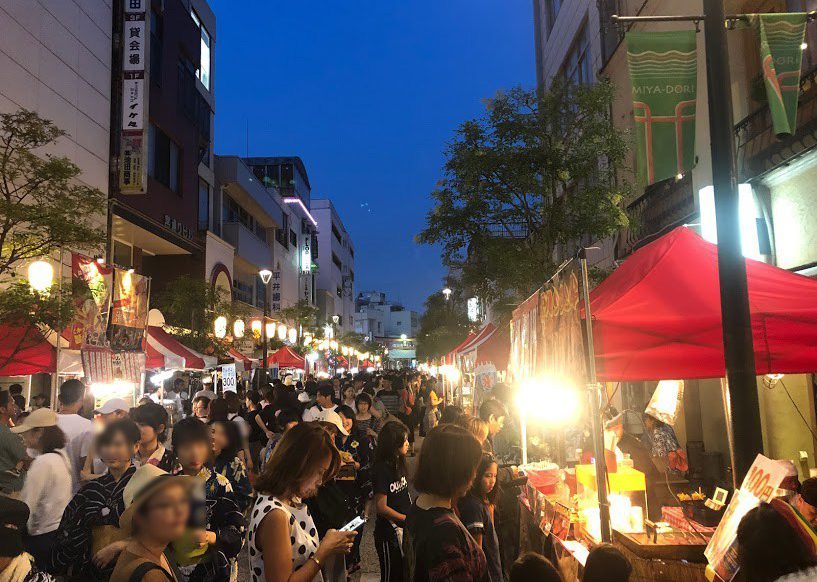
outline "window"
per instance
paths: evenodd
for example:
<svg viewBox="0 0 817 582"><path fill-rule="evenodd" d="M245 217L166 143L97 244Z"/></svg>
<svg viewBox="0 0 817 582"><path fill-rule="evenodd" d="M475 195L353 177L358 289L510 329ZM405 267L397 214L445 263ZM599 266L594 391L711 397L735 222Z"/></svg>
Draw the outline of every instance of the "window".
<svg viewBox="0 0 817 582"><path fill-rule="evenodd" d="M199 230L208 230L210 226L210 208L211 204L210 199L210 186L205 180L199 179L199 186L198 211L198 226Z"/></svg>
<svg viewBox="0 0 817 582"><path fill-rule="evenodd" d="M114 264L125 268L129 268L133 267L133 248L132 246L118 240L114 239L113 244L113 260Z"/></svg>
<svg viewBox="0 0 817 582"><path fill-rule="evenodd" d="M201 32L200 49L200 67L196 71L196 77L208 92L210 89L210 77L211 55L211 40L208 32L195 11L191 9L191 16L197 27L199 27Z"/></svg>
<svg viewBox="0 0 817 582"><path fill-rule="evenodd" d="M152 83L161 86L162 64L163 30L163 22L161 18L155 10L151 10L150 21L150 79Z"/></svg>
<svg viewBox="0 0 817 582"><path fill-rule="evenodd" d="M289 232L289 216L285 214L283 217L283 221L282 228L276 229L276 239L278 243L287 249L288 245L287 232Z"/></svg>
<svg viewBox="0 0 817 582"><path fill-rule="evenodd" d="M579 85L589 84L593 82L590 59L591 58L587 33L586 26L583 26L575 39L572 47L566 57L562 69L562 74L567 82L572 84Z"/></svg>
<svg viewBox="0 0 817 582"><path fill-rule="evenodd" d="M297 236L296 232L293 230L289 230L289 235L290 245L297 248L298 245Z"/></svg>
<svg viewBox="0 0 817 582"><path fill-rule="evenodd" d="M264 303L264 295L266 291L266 287L260 277L256 277L255 286L255 306L263 309Z"/></svg>
<svg viewBox="0 0 817 582"><path fill-rule="evenodd" d="M543 0L544 4L544 23L547 35L549 36L553 28L562 4L562 0Z"/></svg>
<svg viewBox="0 0 817 582"><path fill-rule="evenodd" d="M233 299L252 305L253 303L253 285L242 281L238 279L234 279L233 284Z"/></svg>
<svg viewBox="0 0 817 582"><path fill-rule="evenodd" d="M337 239L338 242L342 244L342 238L339 229L334 225L336 224L332 223L331 228L333 236Z"/></svg>
<svg viewBox="0 0 817 582"><path fill-rule="evenodd" d="M229 195L225 195L223 204L224 212L224 218L225 222L234 223L240 223L257 236L262 242L267 242L266 230L245 208L240 205Z"/></svg>
<svg viewBox="0 0 817 582"><path fill-rule="evenodd" d="M180 174L180 151L178 145L174 142L159 128L151 123L148 132L148 175L178 194L180 190L179 178Z"/></svg>
<svg viewBox="0 0 817 582"><path fill-rule="evenodd" d="M342 263L341 261L333 251L332 256L332 260L335 265L338 269L342 271Z"/></svg>

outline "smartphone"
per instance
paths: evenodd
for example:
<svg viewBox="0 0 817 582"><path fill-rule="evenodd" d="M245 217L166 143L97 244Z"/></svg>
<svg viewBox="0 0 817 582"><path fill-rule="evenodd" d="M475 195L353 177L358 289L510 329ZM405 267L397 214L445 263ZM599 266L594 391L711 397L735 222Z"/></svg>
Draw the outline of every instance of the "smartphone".
<svg viewBox="0 0 817 582"><path fill-rule="evenodd" d="M344 532L349 531L353 531L357 530L364 525L366 520L362 516L357 516L341 528L338 530Z"/></svg>

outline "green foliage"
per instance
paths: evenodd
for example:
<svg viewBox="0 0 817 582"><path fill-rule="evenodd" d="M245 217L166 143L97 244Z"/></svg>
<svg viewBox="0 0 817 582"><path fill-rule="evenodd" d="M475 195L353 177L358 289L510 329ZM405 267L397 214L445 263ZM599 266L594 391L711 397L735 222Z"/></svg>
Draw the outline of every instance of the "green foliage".
<svg viewBox="0 0 817 582"><path fill-rule="evenodd" d="M76 183L80 173L79 167L67 158L34 151L53 144L66 134L53 123L24 108L15 113L0 114L0 284L13 277L16 266L21 263L47 256L61 247L92 252L101 248L105 241L104 223L107 200L103 191Z"/></svg>
<svg viewBox="0 0 817 582"><path fill-rule="evenodd" d="M314 337L318 332L319 328L317 323L317 319L319 312L318 308L312 306L305 300L301 299L294 305L284 308L280 311L280 315L284 323L290 326L299 326L303 329L303 334L312 334Z"/></svg>
<svg viewBox="0 0 817 582"><path fill-rule="evenodd" d="M470 324L465 313L463 306L458 300L458 294L453 294L447 301L442 293L438 292L429 296L425 302L425 310L420 319L420 326L417 343L417 357L420 361L444 356L464 340L469 332Z"/></svg>
<svg viewBox="0 0 817 582"><path fill-rule="evenodd" d="M447 150L445 176L432 195L434 206L427 216L426 227L417 237L418 243L442 245L443 263L459 272L462 286L489 303L525 298L553 273L566 254L572 254L582 241L595 240L613 234L628 223L620 204L628 189L616 181L616 171L626 162L627 136L612 125L608 111L615 91L609 82L588 86L561 86L543 94L518 88L499 94L490 101L484 116L461 124Z"/></svg>
<svg viewBox="0 0 817 582"><path fill-rule="evenodd" d="M153 300L154 305L162 311L167 325L171 327L170 331L179 341L195 350L210 355L224 356L229 349L229 342L214 338L214 328L216 317L225 316L228 321L228 338L232 323L238 318L246 318L248 311L238 303L234 304L228 293L219 288L211 286L205 279L181 276L167 284L156 296ZM249 324L245 331L249 334Z"/></svg>
<svg viewBox="0 0 817 582"><path fill-rule="evenodd" d="M355 332L347 332L341 336L338 340L340 344L352 347L364 353L369 352L373 355L384 355L384 345L374 341L369 341L365 335Z"/></svg>

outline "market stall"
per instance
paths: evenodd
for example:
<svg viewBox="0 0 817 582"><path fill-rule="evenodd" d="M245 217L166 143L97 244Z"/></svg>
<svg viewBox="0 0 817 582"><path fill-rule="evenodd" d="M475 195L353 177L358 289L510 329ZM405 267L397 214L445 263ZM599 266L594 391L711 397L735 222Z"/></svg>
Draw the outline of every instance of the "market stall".
<svg viewBox="0 0 817 582"><path fill-rule="evenodd" d="M284 346L268 356L267 363L267 368L271 370L276 369L280 372L284 370L291 370L299 374L303 374L306 368L306 362L305 358L297 353L288 346Z"/></svg>
<svg viewBox="0 0 817 582"><path fill-rule="evenodd" d="M595 471L598 457L586 440L575 458L559 458L559 466L540 458L522 468L529 480L523 499L522 536L533 549L549 543L557 557L574 561L577 577L587 551L603 537L599 528L601 502L608 501L613 542L628 555L636 568L636 580L703 580L706 564L722 563L731 539L722 529L733 526L742 514L728 513L732 484L695 491L668 459L654 456L649 433L629 435L626 416L621 415L615 425L609 422L604 432L606 469L601 480L605 491L599 492ZM636 252L590 294L589 302L592 325L592 359L600 382L719 378L725 375L716 247L686 228L679 228ZM576 346L582 346L582 287L564 285L573 275L569 268L515 310L511 330L511 364L517 383L532 385L540 403L580 393L586 384L591 401L599 393L603 404L608 391L594 389L583 363L576 364ZM757 375L805 373L817 370L817 281L763 263L746 260ZM682 407L684 381L678 380L667 398L656 389L652 399ZM764 498L759 491L750 501L738 500L743 512ZM569 450L568 428L560 432L559 451ZM586 416L580 421L591 434L600 434ZM658 424L671 433L672 420ZM758 456L758 461L774 467L775 462ZM649 409L645 417L664 418ZM744 481L742 491L753 488ZM730 525L715 529L720 521Z"/></svg>

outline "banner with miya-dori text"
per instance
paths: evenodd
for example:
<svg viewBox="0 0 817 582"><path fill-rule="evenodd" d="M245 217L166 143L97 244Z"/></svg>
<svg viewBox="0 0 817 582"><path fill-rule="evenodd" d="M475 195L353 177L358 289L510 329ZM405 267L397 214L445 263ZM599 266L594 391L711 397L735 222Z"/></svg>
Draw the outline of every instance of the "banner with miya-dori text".
<svg viewBox="0 0 817 582"><path fill-rule="evenodd" d="M695 30L683 31L645 32L630 32L626 34L628 63L631 79L637 151L637 170L639 182L648 185L683 173L695 166L695 133L697 86L697 51Z"/></svg>
<svg viewBox="0 0 817 582"><path fill-rule="evenodd" d="M796 128L801 69L804 37L807 21L807 13L787 13L783 14L759 14L751 15L750 20L758 36L763 78L774 130L778 137L792 135Z"/></svg>

